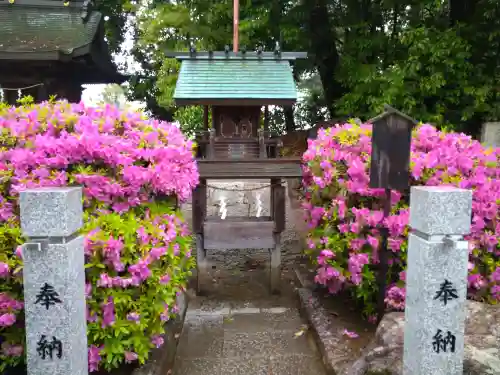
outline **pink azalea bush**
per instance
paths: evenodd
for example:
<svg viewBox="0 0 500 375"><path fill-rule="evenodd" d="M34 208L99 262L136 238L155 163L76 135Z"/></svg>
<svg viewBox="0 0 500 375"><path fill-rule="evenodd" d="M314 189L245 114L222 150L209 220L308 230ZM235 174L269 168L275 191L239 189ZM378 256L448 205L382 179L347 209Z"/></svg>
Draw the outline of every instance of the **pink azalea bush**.
<svg viewBox="0 0 500 375"><path fill-rule="evenodd" d="M315 278L316 282L327 287L332 294L349 289L364 307L364 312L369 316L374 313L377 291L376 272L379 261L380 224L389 229L390 269L385 302L388 307L399 310L405 309L405 276L407 249L409 210L409 192L403 194L393 191L391 199L392 209L391 215L383 222L382 203L383 189L369 189L369 174L371 143L371 124L358 125L349 123L324 130L320 130L317 139L309 142L308 149L303 156L304 184L306 189L305 212L310 231L308 238L308 251L318 266ZM413 131L411 154L411 185L450 185L473 190L472 233L466 238L470 241L469 286L469 298L494 303L500 301L500 148L486 149L478 142L463 134L441 132L429 125L421 125Z"/></svg>
<svg viewBox="0 0 500 375"><path fill-rule="evenodd" d="M174 203L187 199L198 182L198 174L191 144L173 124L144 119L142 114L118 110L114 107L93 108L64 102L12 107L0 106L0 371L24 361L24 323L22 295L22 252L19 245L23 243L19 220L18 193L25 188L56 186L84 186L85 225L82 232L85 236L87 319L88 323L89 371L117 368L123 362L144 362L152 348L162 345L165 322L177 313L176 295L184 289L193 264L190 251L191 239L188 229Z"/></svg>

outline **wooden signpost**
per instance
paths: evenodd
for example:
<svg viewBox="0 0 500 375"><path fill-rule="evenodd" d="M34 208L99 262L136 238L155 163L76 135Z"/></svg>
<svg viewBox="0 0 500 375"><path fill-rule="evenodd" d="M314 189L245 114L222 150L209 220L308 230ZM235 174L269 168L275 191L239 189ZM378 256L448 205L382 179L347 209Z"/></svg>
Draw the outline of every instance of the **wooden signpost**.
<svg viewBox="0 0 500 375"><path fill-rule="evenodd" d="M417 121L388 105L384 105L385 112L368 121L373 124L372 137L372 147L370 171L370 188L385 190L383 213L383 219L387 218L391 211L391 190L404 191L409 189L409 167L411 143L411 133ZM378 300L378 320L381 320L385 311L385 295L387 279L389 256L387 246L389 233L387 228L381 225L381 239L379 251L380 266L378 276L379 295Z"/></svg>

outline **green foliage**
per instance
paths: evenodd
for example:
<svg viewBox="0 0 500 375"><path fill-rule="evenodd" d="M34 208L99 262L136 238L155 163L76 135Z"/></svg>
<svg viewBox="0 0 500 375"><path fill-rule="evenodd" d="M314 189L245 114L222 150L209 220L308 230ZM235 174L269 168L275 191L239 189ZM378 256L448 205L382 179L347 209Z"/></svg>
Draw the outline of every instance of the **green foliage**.
<svg viewBox="0 0 500 375"><path fill-rule="evenodd" d="M97 287L102 277L102 272L108 267L105 259L98 256L94 257L91 263L86 264L87 279L93 287L91 292L92 296L87 303L89 316L97 316L103 310L102 303L111 297L115 311L115 319L112 325L103 328L100 320L88 322L88 335L93 343L101 343L102 366L108 370L118 367L123 361L124 353L132 349L137 355L139 363L143 364L148 357L152 347L151 338L164 334L164 322L169 316L169 310L175 306L176 292L180 291L179 286L185 285L185 281L191 274L190 270L193 266L193 260L178 255L185 255L191 247L191 238L179 236L169 245L178 246L182 254L175 255L171 251L150 266L151 275L141 287L130 289ZM83 233L95 233L86 238L92 244L104 243L111 238L122 238L124 247L121 253L121 261L126 264L135 264L155 246L151 244L142 244L137 241L137 233L141 232L154 238L161 238L164 234L161 228L170 224L166 218L176 214L169 204L158 203L141 207L138 211L120 215L115 213L100 215L96 217L89 215ZM127 316L131 311L141 317L138 322L131 322ZM160 282L165 275L170 275L168 284Z"/></svg>
<svg viewBox="0 0 500 375"><path fill-rule="evenodd" d="M363 69L356 75L346 75L348 85L353 88L336 103L341 113L349 114L361 109L362 116L366 118L371 117L382 111L384 103L389 103L413 115L418 114L424 121L443 124L449 128L454 125L451 121L459 123L472 119L474 115L485 111L490 90L481 83L474 74L474 67L470 61L471 54L470 47L465 40L456 35L456 29L442 31L421 27L408 30L401 34L401 47L408 49L405 58L395 62L385 70L380 70L378 65Z"/></svg>
<svg viewBox="0 0 500 375"><path fill-rule="evenodd" d="M182 130L185 135L190 138L193 138L196 131L202 130L204 125L204 111L202 106L189 106L185 107L179 107L174 114L175 120L179 122ZM211 115L210 113L208 123L210 128L211 124Z"/></svg>
<svg viewBox="0 0 500 375"><path fill-rule="evenodd" d="M16 223L12 221L0 226L0 263L7 264L12 271L12 274L18 276L22 274L22 261L16 257L8 257L9 253L23 243L20 226ZM18 301L23 299L23 285L22 278L18 277L13 277L11 282L0 282L0 304ZM0 327L0 333L2 341L19 343L23 348L25 344L25 335L24 326L20 325L14 325L4 333ZM0 373L7 368L15 366L19 363L19 356L3 356L0 351ZM2 170L3 186L9 174ZM24 319L23 314L20 314L19 319ZM9 295L9 299L2 298ZM11 308L17 308L14 304ZM0 311L0 316L2 315L2 311Z"/></svg>
<svg viewBox="0 0 500 375"><path fill-rule="evenodd" d="M312 125L320 119L359 116L365 120L379 113L385 102L425 121L476 134L482 121L500 118L500 96L498 83L500 78L500 8L496 0L457 1L449 2L430 0L379 1L331 0L290 1L278 0L242 0L240 6L240 44L250 49L261 46L270 51L277 40L281 40L282 48L289 51L306 51L310 54L306 61L295 61L294 75L310 82L302 87L305 98L295 110L295 124L290 123L290 115L285 126L288 130ZM154 1L137 24L138 41L134 54L143 66L146 78L136 79L131 90L134 98L147 100L149 110L165 119L171 120L176 109L171 100L177 76L178 63L163 56L164 50L187 50L190 40L200 50L214 49L220 50L227 44L232 45L232 1L184 0ZM278 110L273 127L284 130L285 116Z"/></svg>
<svg viewBox="0 0 500 375"><path fill-rule="evenodd" d="M106 17L108 17L105 23L105 29L107 42L112 52L116 52L120 50L120 47L124 40L126 20L129 15L134 15L137 9L138 4L134 1L128 0L95 0L95 8L99 11Z"/></svg>
<svg viewBox="0 0 500 375"><path fill-rule="evenodd" d="M488 0L479 0L472 3L465 1L446 2L427 0L417 3L408 1L383 3L367 2L358 10L351 1L345 1L346 6L339 16L339 43L341 54L337 75L345 89L335 102L336 113L346 115L358 114L367 119L379 113L384 103L389 103L424 121L459 130L464 130L477 135L481 121L498 117L498 70L500 54L492 51L491 45L499 46L498 19L500 8Z"/></svg>
<svg viewBox="0 0 500 375"><path fill-rule="evenodd" d="M143 63L143 67L149 77L133 80L131 96L138 99L146 98L150 110L155 114L168 119L174 119L184 124L187 116L183 110L178 110L172 100L179 67L179 63L173 59L166 59L162 51L186 51L192 42L198 50L223 50L225 45L232 45L232 32L233 2L229 0L214 2L203 0L182 0L178 1L160 2L155 3L139 17L137 47L134 52L136 58ZM261 45L268 50L272 49L280 33L278 18L285 19L286 13L284 9L292 5L280 0L274 0L269 11L269 1L240 1L240 46L246 46L250 51ZM275 119L279 129L284 120L283 116L278 114ZM293 30L287 40L288 44L297 34L297 30ZM196 129L197 125L193 122L186 129ZM293 24L291 18L288 23ZM158 107L162 107L161 112Z"/></svg>
<svg viewBox="0 0 500 375"><path fill-rule="evenodd" d="M34 102L34 98L30 95L26 95L28 96L23 96L23 97L17 100L17 103L22 106L29 106L33 104Z"/></svg>

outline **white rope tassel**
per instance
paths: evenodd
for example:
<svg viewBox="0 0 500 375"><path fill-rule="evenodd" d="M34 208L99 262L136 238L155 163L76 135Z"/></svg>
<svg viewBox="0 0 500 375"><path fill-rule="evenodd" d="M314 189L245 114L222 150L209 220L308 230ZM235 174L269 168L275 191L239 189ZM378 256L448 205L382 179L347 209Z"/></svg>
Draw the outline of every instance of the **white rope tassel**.
<svg viewBox="0 0 500 375"><path fill-rule="evenodd" d="M219 211L222 220L225 220L227 213L226 202L225 197L221 197L220 200L220 206Z"/></svg>
<svg viewBox="0 0 500 375"><path fill-rule="evenodd" d="M260 217L262 212L262 206L261 195L260 193L256 193L256 204L257 208L256 217Z"/></svg>
<svg viewBox="0 0 500 375"><path fill-rule="evenodd" d="M18 92L18 99L21 99L22 97L22 90L20 89L19 88L17 94Z"/></svg>
<svg viewBox="0 0 500 375"><path fill-rule="evenodd" d="M0 103L4 102L4 97L5 99L4 95L4 91L0 85Z"/></svg>

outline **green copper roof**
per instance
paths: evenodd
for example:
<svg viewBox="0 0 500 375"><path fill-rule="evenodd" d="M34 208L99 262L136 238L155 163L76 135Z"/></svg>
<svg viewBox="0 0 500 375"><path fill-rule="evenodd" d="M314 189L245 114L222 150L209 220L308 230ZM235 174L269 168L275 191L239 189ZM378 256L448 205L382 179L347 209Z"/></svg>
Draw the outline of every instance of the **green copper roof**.
<svg viewBox="0 0 500 375"><path fill-rule="evenodd" d="M21 58L32 59L27 55L35 55L39 58L47 60L58 60L60 55L78 56L88 53L97 31L102 18L101 12L92 12L89 16L88 21L84 23L81 17L81 9L69 7L60 7L24 6L15 2L11 4L0 4L0 58L10 58L15 55Z"/></svg>
<svg viewBox="0 0 500 375"><path fill-rule="evenodd" d="M183 60L177 82L174 98L178 105L191 104L225 104L223 102L265 104L291 104L296 101L297 95L296 88L290 64L287 60L273 59L247 59L193 59Z"/></svg>

